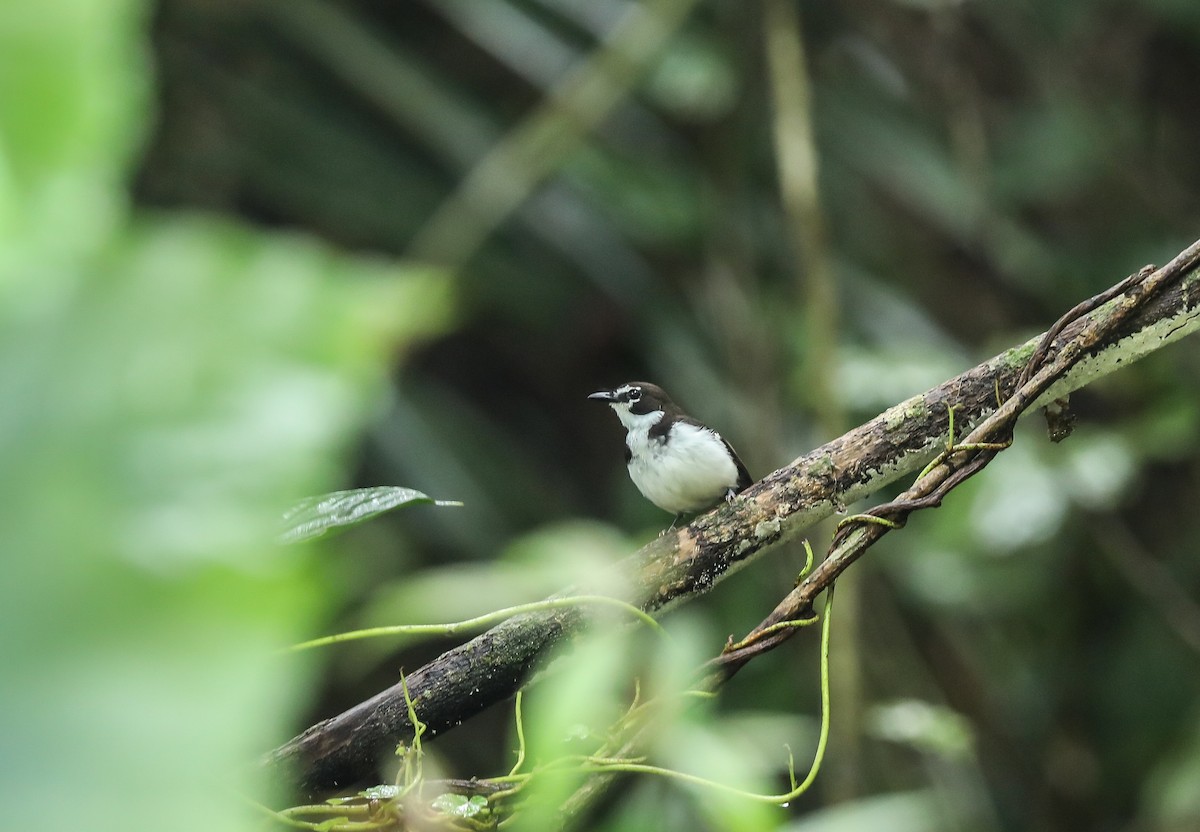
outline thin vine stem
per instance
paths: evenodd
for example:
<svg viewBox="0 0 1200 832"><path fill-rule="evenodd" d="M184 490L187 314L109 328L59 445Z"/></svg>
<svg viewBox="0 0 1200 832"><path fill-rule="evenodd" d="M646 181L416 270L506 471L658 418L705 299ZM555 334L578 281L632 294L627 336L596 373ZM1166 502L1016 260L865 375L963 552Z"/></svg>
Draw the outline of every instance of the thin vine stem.
<svg viewBox="0 0 1200 832"><path fill-rule="evenodd" d="M590 605L607 605L623 610L664 636L669 635L654 618L634 605L613 597L598 595L580 595L562 598L550 599L513 606L472 618L444 624L392 625L349 631L302 642L286 648L286 652L294 652L346 642L380 637L404 635L435 635L450 636L492 625L524 613Z"/></svg>
<svg viewBox="0 0 1200 832"><path fill-rule="evenodd" d="M526 752L526 745L524 732L522 711L523 691L519 690L516 694L514 707L515 715L515 727L518 743L518 750L516 762L510 771L508 776L513 777L519 771L525 760Z"/></svg>
<svg viewBox="0 0 1200 832"><path fill-rule="evenodd" d="M808 790L817 777L827 749L830 721L830 689L829 652L833 588L831 584L826 594L826 602L822 620L820 665L821 671L821 726L816 751L808 773L804 780L787 793L770 795L745 790L700 776L648 764L625 762L620 763L593 758L595 763L583 766L585 770L607 773L620 772L651 774L729 793L754 801L779 805L785 804L797 798Z"/></svg>

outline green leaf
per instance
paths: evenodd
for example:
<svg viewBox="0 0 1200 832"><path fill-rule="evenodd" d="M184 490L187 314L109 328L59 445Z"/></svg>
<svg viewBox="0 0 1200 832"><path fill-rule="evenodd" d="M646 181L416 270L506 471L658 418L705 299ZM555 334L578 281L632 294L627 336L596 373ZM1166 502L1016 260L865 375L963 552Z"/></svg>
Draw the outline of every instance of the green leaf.
<svg viewBox="0 0 1200 832"><path fill-rule="evenodd" d="M333 529L358 524L378 515L405 506L419 504L431 504L439 506L462 506L461 502L436 500L415 489L392 486L374 487L339 491L307 498L297 503L284 514L285 529L280 536L280 542L293 543L318 538Z"/></svg>
<svg viewBox="0 0 1200 832"><path fill-rule="evenodd" d="M487 799L481 795L475 795L469 798L464 795L449 793L445 793L434 799L430 805L433 809L445 815L462 818L474 817L487 809Z"/></svg>
<svg viewBox="0 0 1200 832"><path fill-rule="evenodd" d="M393 800L400 796L401 792L401 788L393 784L384 784L368 788L359 793L361 797L373 800Z"/></svg>

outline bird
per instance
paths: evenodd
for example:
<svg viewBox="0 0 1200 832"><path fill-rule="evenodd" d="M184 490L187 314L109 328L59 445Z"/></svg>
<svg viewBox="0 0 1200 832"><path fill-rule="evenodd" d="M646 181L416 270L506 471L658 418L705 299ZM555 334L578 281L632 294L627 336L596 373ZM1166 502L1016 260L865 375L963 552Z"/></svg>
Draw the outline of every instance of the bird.
<svg viewBox="0 0 1200 832"><path fill-rule="evenodd" d="M660 386L635 380L611 389L591 393L587 398L608 402L626 429L625 458L630 477L642 495L657 507L676 516L668 530L674 528L683 515L708 509L723 500L729 501L753 482L745 466L730 443L714 430L685 414Z"/></svg>

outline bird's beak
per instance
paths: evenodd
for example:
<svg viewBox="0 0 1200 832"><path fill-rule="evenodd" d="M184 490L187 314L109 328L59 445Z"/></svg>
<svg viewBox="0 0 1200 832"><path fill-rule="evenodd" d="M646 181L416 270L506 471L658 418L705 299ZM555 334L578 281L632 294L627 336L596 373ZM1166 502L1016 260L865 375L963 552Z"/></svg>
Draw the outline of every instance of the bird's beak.
<svg viewBox="0 0 1200 832"><path fill-rule="evenodd" d="M616 400L616 395L615 391L598 391L589 395L588 398L611 402Z"/></svg>

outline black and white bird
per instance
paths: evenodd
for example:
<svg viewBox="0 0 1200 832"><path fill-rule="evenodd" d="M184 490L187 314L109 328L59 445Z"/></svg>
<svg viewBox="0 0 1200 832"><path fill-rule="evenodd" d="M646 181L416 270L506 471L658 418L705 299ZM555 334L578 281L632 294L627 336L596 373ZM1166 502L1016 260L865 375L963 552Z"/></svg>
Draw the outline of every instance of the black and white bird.
<svg viewBox="0 0 1200 832"><path fill-rule="evenodd" d="M659 508L676 515L672 528L682 515L710 508L722 499L729 500L753 482L746 468L731 445L718 433L683 413L660 387L646 382L630 382L613 389L591 393L589 398L608 402L627 431L625 457L631 479L642 495Z"/></svg>

